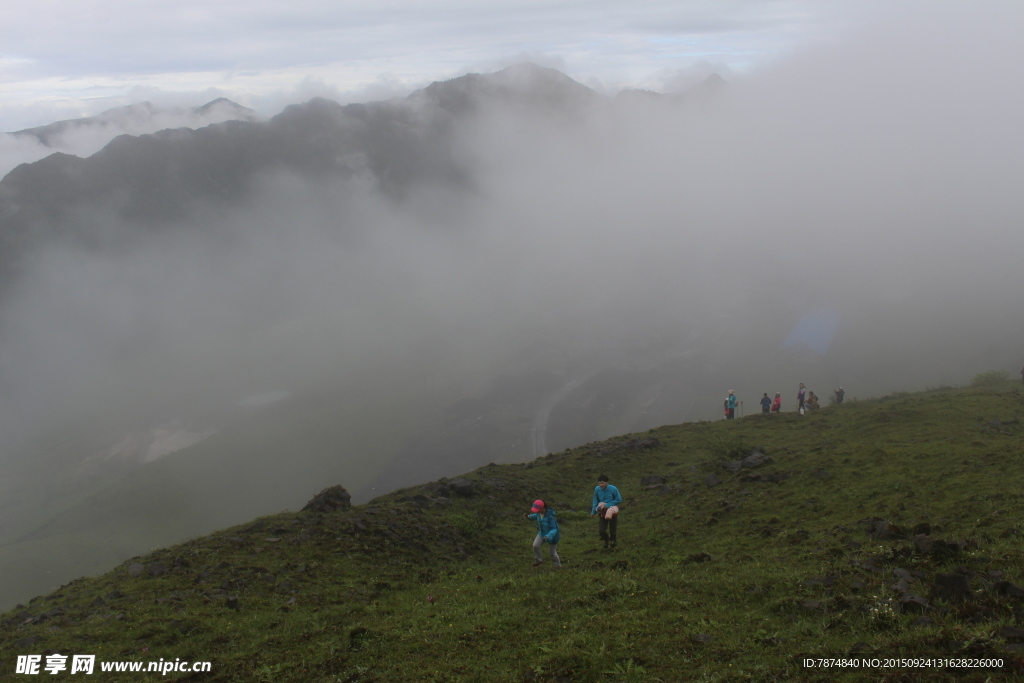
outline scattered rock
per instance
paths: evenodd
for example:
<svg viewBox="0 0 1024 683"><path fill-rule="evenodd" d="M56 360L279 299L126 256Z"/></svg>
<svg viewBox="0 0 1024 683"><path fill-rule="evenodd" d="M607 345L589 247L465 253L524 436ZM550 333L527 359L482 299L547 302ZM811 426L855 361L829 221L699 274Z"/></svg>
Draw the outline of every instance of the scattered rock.
<svg viewBox="0 0 1024 683"><path fill-rule="evenodd" d="M706 634L695 634L691 636L691 641L695 643L704 644L711 642L715 639L713 636Z"/></svg>
<svg viewBox="0 0 1024 683"><path fill-rule="evenodd" d="M699 553L691 555L687 558L687 563L700 563L712 561L713 557L706 553Z"/></svg>
<svg viewBox="0 0 1024 683"><path fill-rule="evenodd" d="M932 531L929 522L922 522L913 526L910 532L916 536L921 535L928 536Z"/></svg>
<svg viewBox="0 0 1024 683"><path fill-rule="evenodd" d="M417 494L412 496L406 496L399 499L400 502L411 502L415 505L422 508L427 508L431 506L431 499L425 495L421 494Z"/></svg>
<svg viewBox="0 0 1024 683"><path fill-rule="evenodd" d="M867 643L862 641L858 641L852 645L849 651L852 655L853 654L864 652L868 652L872 651L872 647Z"/></svg>
<svg viewBox="0 0 1024 683"><path fill-rule="evenodd" d="M759 452L755 452L740 461L742 467L751 469L759 467L771 461L765 454Z"/></svg>
<svg viewBox="0 0 1024 683"><path fill-rule="evenodd" d="M351 496L341 485L336 485L324 489L313 497L302 509L302 511L308 511L325 513L336 512L351 507Z"/></svg>
<svg viewBox="0 0 1024 683"><path fill-rule="evenodd" d="M823 469L811 475L815 478L820 480L829 478L833 475L827 471Z"/></svg>
<svg viewBox="0 0 1024 683"><path fill-rule="evenodd" d="M960 544L953 542L948 542L940 539L936 539L932 541L929 552L936 560L943 561L959 555L961 548Z"/></svg>
<svg viewBox="0 0 1024 683"><path fill-rule="evenodd" d="M732 472L739 472L742 468L742 461L736 460L737 461L725 462L721 463L722 467Z"/></svg>
<svg viewBox="0 0 1024 683"><path fill-rule="evenodd" d="M805 610L810 611L814 611L820 608L822 603L819 601L810 600L800 603L800 607Z"/></svg>
<svg viewBox="0 0 1024 683"><path fill-rule="evenodd" d="M901 598L900 603L901 612L909 614L916 613L923 613L929 609L929 604L927 600L922 597L914 595L906 594Z"/></svg>
<svg viewBox="0 0 1024 683"><path fill-rule="evenodd" d="M237 596L231 596L226 598L225 606L236 611L240 611L240 605Z"/></svg>
<svg viewBox="0 0 1024 683"><path fill-rule="evenodd" d="M20 649L27 648L34 645L39 642L43 637L36 635L14 641L13 645L15 648Z"/></svg>
<svg viewBox="0 0 1024 683"><path fill-rule="evenodd" d="M475 483L471 480L467 478L457 478L449 482L449 487L454 494L465 497L471 496L475 491Z"/></svg>
<svg viewBox="0 0 1024 683"><path fill-rule="evenodd" d="M704 483L709 487L713 487L718 485L722 483L718 476L712 473L705 478Z"/></svg>
<svg viewBox="0 0 1024 683"><path fill-rule="evenodd" d="M934 621L931 617L927 616L921 616L912 623L912 625L920 627L925 627L934 625Z"/></svg>
<svg viewBox="0 0 1024 683"><path fill-rule="evenodd" d="M931 593L932 598L951 603L961 603L967 600L971 595L969 582L966 576L959 574L936 574Z"/></svg>
<svg viewBox="0 0 1024 683"><path fill-rule="evenodd" d="M145 570L145 565L136 562L131 564L128 569L129 575L134 576L138 576L142 574Z"/></svg>
<svg viewBox="0 0 1024 683"><path fill-rule="evenodd" d="M1024 589L1023 589L1008 581L998 581L993 585L992 589L996 594L1009 596L1012 597L1024 597Z"/></svg>
<svg viewBox="0 0 1024 683"><path fill-rule="evenodd" d="M157 577L168 572L167 567L161 563L157 562L149 564L146 568L149 574L154 577Z"/></svg>
<svg viewBox="0 0 1024 683"><path fill-rule="evenodd" d="M877 517L864 520L860 522L866 525L868 535L875 540L891 540L902 539L906 537L903 531L897 526L886 520Z"/></svg>
<svg viewBox="0 0 1024 683"><path fill-rule="evenodd" d="M642 477L640 484L643 487L648 487L659 486L665 483L666 481L664 477L653 475Z"/></svg>

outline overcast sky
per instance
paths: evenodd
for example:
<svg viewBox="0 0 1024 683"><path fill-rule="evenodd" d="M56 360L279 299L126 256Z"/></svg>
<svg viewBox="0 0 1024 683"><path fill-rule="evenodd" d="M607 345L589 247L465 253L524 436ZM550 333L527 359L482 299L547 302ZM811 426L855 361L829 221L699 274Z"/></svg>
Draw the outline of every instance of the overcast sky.
<svg viewBox="0 0 1024 683"><path fill-rule="evenodd" d="M11 131L95 113L116 106L144 100L196 104L223 95L271 115L285 104L320 94L343 99L380 98L471 71L488 71L525 58L558 68L587 85L614 92L625 86L663 90L686 84L687 74L705 74L708 63L728 74L744 74L812 43L837 40L861 24L877 20L880 4L865 1L824 3L811 0L588 0L500 0L484 3L461 0L288 0L179 0L173 3L141 0L0 0L0 130Z"/></svg>

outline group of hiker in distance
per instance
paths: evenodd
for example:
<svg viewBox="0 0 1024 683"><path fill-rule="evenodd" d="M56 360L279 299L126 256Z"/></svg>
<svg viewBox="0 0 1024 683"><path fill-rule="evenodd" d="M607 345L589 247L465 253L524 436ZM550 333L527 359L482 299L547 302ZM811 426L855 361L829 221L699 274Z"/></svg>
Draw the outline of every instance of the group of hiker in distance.
<svg viewBox="0 0 1024 683"><path fill-rule="evenodd" d="M800 415L804 414L806 410L815 410L820 407L818 398L813 391L808 391L803 383L799 383L799 389L797 395L797 410ZM780 413L782 404L781 393L776 393L773 401L765 392L760 402L763 414ZM729 391L724 403L724 411L725 419L730 420L734 419L738 401L733 389ZM833 392L833 403L842 404L845 395L844 388L840 387Z"/></svg>
<svg viewBox="0 0 1024 683"><path fill-rule="evenodd" d="M592 497L591 517L597 515L599 523L599 537L603 541L605 549L616 547L618 515L622 502L622 498L617 488L609 484L607 475L600 475ZM544 561L542 550L543 544L548 544L551 563L556 568L561 568L561 561L557 551L560 535L556 514L542 499L534 500L530 513L524 513L524 517L534 522L538 532L533 542L534 567L541 566ZM803 383L799 383L797 397L797 412L802 415L805 411L819 408L818 398L812 391L808 391ZM764 414L781 412L781 393L776 393L773 401L765 392L760 402ZM737 399L733 390L729 390L724 406L726 419L734 419ZM840 387L834 391L833 401L837 404L843 403L845 391ZM1021 373L1024 383L1024 368Z"/></svg>
<svg viewBox="0 0 1024 683"><path fill-rule="evenodd" d="M600 475L592 497L591 517L598 516L599 526L599 535L604 544L605 549L617 547L617 527L619 510L622 503L622 498L617 488L609 483L607 475ZM530 513L524 513L524 517L533 521L537 528L537 534L533 542L534 568L542 565L544 561L541 549L545 543L549 545L549 554L553 567L561 568L561 561L557 551L557 545L560 539L557 517L554 511L543 500L534 500Z"/></svg>

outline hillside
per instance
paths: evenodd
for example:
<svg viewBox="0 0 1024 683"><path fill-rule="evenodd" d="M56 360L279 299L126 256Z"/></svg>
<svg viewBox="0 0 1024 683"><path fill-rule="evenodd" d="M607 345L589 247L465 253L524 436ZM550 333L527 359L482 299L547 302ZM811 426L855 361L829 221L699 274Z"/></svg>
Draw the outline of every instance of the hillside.
<svg viewBox="0 0 1024 683"><path fill-rule="evenodd" d="M1024 444L1020 422L1024 399L1018 384L1004 382L992 388L941 389L830 406L810 415L750 416L737 421L668 426L548 455L523 465L489 465L457 481L440 481L394 492L340 512L284 512L129 560L101 577L79 579L2 616L0 676L12 676L18 654L94 654L101 661L211 661L210 673L168 673L166 680L299 681L525 681L864 680L864 671L825 675L799 668L796 656L912 656L1003 658L1005 681L1024 672L1024 565L1019 550L1024 517L1018 468ZM531 566L531 526L520 516L537 496L550 502L561 518L563 570ZM626 497L617 550L602 550L587 509L593 484L599 473L607 473ZM993 671L929 671L928 680L986 680ZM756 450L768 456L759 467L726 467ZM882 680L914 680L919 670L874 671Z"/></svg>

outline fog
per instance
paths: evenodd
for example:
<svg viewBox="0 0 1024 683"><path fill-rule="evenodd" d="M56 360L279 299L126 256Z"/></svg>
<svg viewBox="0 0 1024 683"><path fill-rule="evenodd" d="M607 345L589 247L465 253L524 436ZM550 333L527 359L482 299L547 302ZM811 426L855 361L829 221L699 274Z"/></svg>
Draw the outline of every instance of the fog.
<svg viewBox="0 0 1024 683"><path fill-rule="evenodd" d="M5 481L31 479L32 437L66 423L103 425L84 458L115 446L125 434L177 421L188 433L205 434L228 425L247 398L273 394L285 402L336 385L368 393L420 386L427 415L480 393L495 376L545 370L570 383L607 367L649 367L700 352L700 387L679 419L713 419L728 388L754 404L763 391L788 391L805 378L845 385L848 397L966 382L977 372L1021 366L1024 200L1018 188L1024 173L1023 47L1012 33L1022 13L1016 5L992 4L990 13L929 6L928 13L897 17L884 27L867 28L848 44L820 46L765 71L678 98L595 98L582 114L489 101L445 138L462 180L420 176L396 196L366 167L347 178L311 179L288 171L262 175L245 206L205 202L185 226L148 233L109 214L110 242L101 248L69 241L34 252L4 307L0 337L0 405ZM789 355L778 348L802 315L822 307L839 312L842 321L827 355ZM399 412L385 417L397 425L410 418Z"/></svg>

